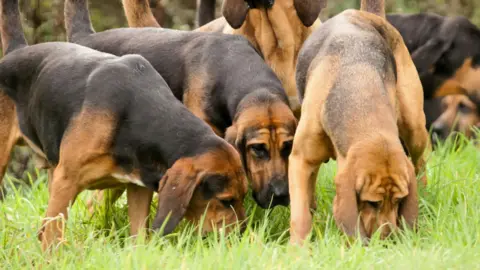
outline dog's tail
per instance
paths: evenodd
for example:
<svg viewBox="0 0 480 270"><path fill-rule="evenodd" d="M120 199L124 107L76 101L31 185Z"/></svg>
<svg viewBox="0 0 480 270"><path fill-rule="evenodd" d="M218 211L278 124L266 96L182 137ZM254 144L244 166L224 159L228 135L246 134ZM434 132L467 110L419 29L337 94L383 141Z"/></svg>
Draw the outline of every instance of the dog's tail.
<svg viewBox="0 0 480 270"><path fill-rule="evenodd" d="M360 10L369 12L379 16L383 18L386 18L385 11L385 1L383 0L361 0L361 6Z"/></svg>
<svg viewBox="0 0 480 270"><path fill-rule="evenodd" d="M95 32L91 23L88 7L88 0L66 0L64 10L65 21L65 25L67 36L67 40L70 42L75 42L82 38L94 33Z"/></svg>
<svg viewBox="0 0 480 270"><path fill-rule="evenodd" d="M11 52L17 49L24 47L28 45L26 40L24 34L20 18L20 13L18 4L18 0L1 0L1 34L3 50L3 54L6 55Z"/></svg>
<svg viewBox="0 0 480 270"><path fill-rule="evenodd" d="M149 0L122 0L123 5L127 20L130 27L161 27L155 18L150 8Z"/></svg>

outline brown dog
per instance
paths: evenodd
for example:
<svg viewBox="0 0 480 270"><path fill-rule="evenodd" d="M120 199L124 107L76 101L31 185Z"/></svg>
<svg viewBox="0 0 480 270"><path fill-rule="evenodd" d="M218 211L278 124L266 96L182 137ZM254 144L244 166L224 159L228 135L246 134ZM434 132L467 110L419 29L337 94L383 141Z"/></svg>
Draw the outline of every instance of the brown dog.
<svg viewBox="0 0 480 270"><path fill-rule="evenodd" d="M231 224L245 218L243 200L247 190L247 183L240 156L234 147L216 135L207 124L192 114L172 93L165 81L144 57L132 54L119 57L74 44L62 42L45 43L28 46L23 34L17 0L1 0L1 35L5 55L0 62L0 84L3 100L10 98L13 102L2 104L2 115L7 116L0 129L8 131L1 135L8 140L2 142L3 155L8 155L14 140L20 136L42 157L47 160L50 167L49 184L49 201L43 228L40 236L44 250L63 237L67 209L79 193L87 189L100 189L126 185L132 235L146 226L153 192L158 191L159 199L153 229L164 227L163 234L171 233L184 217L202 225L203 233L225 224ZM206 211L206 218L202 221L202 216ZM16 109L17 116L10 109Z"/></svg>
<svg viewBox="0 0 480 270"><path fill-rule="evenodd" d="M320 12L326 5L326 0L279 0L275 1L253 0L249 1L239 0L224 0L222 12L224 16L196 30L203 32L220 32L245 36L262 55L267 63L274 71L280 79L289 98L290 106L298 118L300 114L300 104L298 100L295 82L295 69L298 53L304 42L316 26L320 25L318 18ZM129 25L133 27L155 27L155 24L148 23L148 18L152 17L151 12L144 12L148 6L148 0L125 0L125 9L129 18Z"/></svg>
<svg viewBox="0 0 480 270"><path fill-rule="evenodd" d="M400 218L404 218L408 225L413 225L417 217L418 207L415 171L419 172L424 165L423 153L428 140L423 109L423 94L418 74L400 35L384 18L364 11L348 10L330 19L317 29L305 43L300 53L297 68L297 83L302 99L302 113L289 162L289 183L291 199L291 243L302 243L311 229L311 216L309 208L313 200L316 177L320 164L334 157L338 163L338 171L335 179L336 191L333 210L337 225L349 236L354 236L358 230L363 240L367 240L378 228L383 238L399 225ZM399 137L404 141L413 161L414 167L404 151Z"/></svg>
<svg viewBox="0 0 480 270"><path fill-rule="evenodd" d="M474 102L473 102L465 95L448 95L440 99L442 114L431 124L432 134L432 141L440 140L444 140L453 132L463 133L467 138L471 138L475 136L472 127L478 127L480 124L480 111Z"/></svg>

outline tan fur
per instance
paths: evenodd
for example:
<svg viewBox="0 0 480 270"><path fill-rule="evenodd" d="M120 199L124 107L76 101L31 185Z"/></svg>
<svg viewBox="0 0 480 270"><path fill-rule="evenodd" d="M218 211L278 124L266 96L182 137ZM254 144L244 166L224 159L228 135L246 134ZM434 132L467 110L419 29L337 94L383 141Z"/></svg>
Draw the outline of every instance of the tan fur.
<svg viewBox="0 0 480 270"><path fill-rule="evenodd" d="M455 94L465 94L467 93L465 89L461 87L457 80L453 79L448 79L450 80L446 80L436 91L435 90L434 97L440 97Z"/></svg>
<svg viewBox="0 0 480 270"><path fill-rule="evenodd" d="M130 27L161 27L155 18L150 8L149 1L147 0L122 0L123 5L127 20Z"/></svg>
<svg viewBox="0 0 480 270"><path fill-rule="evenodd" d="M241 140L245 137L245 148L247 175L251 181L252 189L256 192L260 192L260 190L270 183L268 181L276 175L280 176L287 175L288 169L288 160L281 156L281 151L286 143L292 143L295 130L296 121L291 111L285 108L285 104L279 102L268 107L253 106L242 111L227 133L227 141ZM268 160L261 160L257 159L255 154L250 147L255 144L264 144L269 153L270 157ZM247 129L251 130L251 134L246 134ZM290 128L284 125L289 124Z"/></svg>
<svg viewBox="0 0 480 270"><path fill-rule="evenodd" d="M403 139L411 155L415 168L419 174L424 165L423 153L427 142L427 133L425 129L425 116L423 112L423 93L421 84L414 65L399 33L381 17L360 11L347 11L342 14L350 23L358 25L370 25L383 30L382 36L394 54L397 73L397 81L386 73L383 83L389 93L386 98L378 94L380 89L375 89L375 85L381 85L370 66L361 63L348 67L354 70L361 70L360 82L357 77L349 87L359 88L358 95L368 93L372 99L377 99L376 108L363 110L360 114L339 124L348 127L335 137L331 137L332 131L325 127L337 125L324 121L327 112L326 101L335 82L339 80L341 55L324 56L320 59L315 59L308 74L304 100L302 106L302 117L298 126L290 159L289 176L291 203L291 243L302 243L311 229L311 216L309 209L312 200L318 167L322 163L334 157L338 162L338 171L335 179L336 187L336 195L334 201L334 215L338 226L344 230L347 235L354 237L358 216L362 217L358 228L363 240L368 239L375 230L382 226L382 237L386 236L398 226L398 212L410 223L416 219L418 206L416 195L416 186L415 171L410 160L406 157L398 137ZM374 212L365 205L367 201L379 201L382 205ZM341 102L331 106L337 106L346 111L350 109ZM399 198L404 198L403 206L399 210ZM361 204L357 204L357 193ZM333 121L339 120L333 117Z"/></svg>
<svg viewBox="0 0 480 270"><path fill-rule="evenodd" d="M221 163L217 160L224 160L228 158L222 154L216 153L207 153L191 161L194 165L193 172L197 170L206 170L224 175L228 175L234 181L221 192L214 195L214 199L206 200L201 190L196 190L193 195L191 202L186 212L185 217L193 223L201 225L203 233L209 232L215 229L221 228L223 224L228 225L233 225L238 221L242 222L245 218L245 213L243 209L243 199L248 189L246 178L240 178L237 176L243 173L238 168L230 167L226 167L224 162ZM233 200L232 208L225 208L221 202L223 200ZM199 224L207 206L208 208L203 224ZM226 234L232 230L232 226L226 226ZM232 173L238 174L233 175Z"/></svg>
<svg viewBox="0 0 480 270"><path fill-rule="evenodd" d="M0 157L0 184L1 184L6 171L7 166L10 159L10 155L13 148L21 138L21 134L19 130L18 123L16 115L15 106L12 100L1 91L0 92Z"/></svg>
<svg viewBox="0 0 480 270"><path fill-rule="evenodd" d="M472 67L472 58L467 58L462 65L456 72L453 77L453 78L462 88L466 90L469 95L476 98L480 98L480 67Z"/></svg>
<svg viewBox="0 0 480 270"><path fill-rule="evenodd" d="M249 10L245 21L239 29L234 29L227 24L224 18L220 18L195 30L206 32L220 30L224 33L241 35L247 38L263 55L267 63L274 71L281 81L290 100L290 105L298 119L300 112L300 103L297 95L295 79L295 70L298 53L304 42L315 28L322 23L318 19L312 26L308 27L304 26L298 17L292 0L276 0L271 9L260 8Z"/></svg>
<svg viewBox="0 0 480 270"><path fill-rule="evenodd" d="M184 105L196 116L206 122L214 131L219 137L224 137L224 133L211 123L205 113L205 109L206 109L208 105L208 101L205 95L205 83L209 81L209 80L205 72L199 72L192 75L186 79L186 88L184 92L183 101Z"/></svg>

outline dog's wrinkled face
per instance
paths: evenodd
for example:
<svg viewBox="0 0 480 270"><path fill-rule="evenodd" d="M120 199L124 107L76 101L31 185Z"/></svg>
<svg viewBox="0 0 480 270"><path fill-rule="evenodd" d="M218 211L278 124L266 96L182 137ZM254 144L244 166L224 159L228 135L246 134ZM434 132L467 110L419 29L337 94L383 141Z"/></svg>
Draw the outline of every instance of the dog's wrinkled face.
<svg viewBox="0 0 480 270"><path fill-rule="evenodd" d="M165 226L164 233L170 233L184 216L193 223L201 225L203 234L226 225L226 233L230 232L233 226L228 226L237 222L241 222L246 218L243 203L248 187L247 181L238 152L230 144L224 143L221 147L217 147L212 151L194 157L178 160L160 182L158 211L153 226L154 230L160 228L171 211L171 215Z"/></svg>
<svg viewBox="0 0 480 270"><path fill-rule="evenodd" d="M369 238L376 230L381 229L381 237L383 238L389 235L391 231L397 229L398 211L400 202L408 195L407 182L406 175L398 174L387 174L366 175L364 179L363 178L364 184L359 193L359 199L358 204L359 214L367 235Z"/></svg>
<svg viewBox="0 0 480 270"><path fill-rule="evenodd" d="M432 125L432 141L440 140L444 140L449 136L451 132L456 132L463 133L469 138L474 135L472 128L480 123L480 115L476 105L465 95L451 95L443 97L442 101L442 114L436 119Z"/></svg>
<svg viewBox="0 0 480 270"><path fill-rule="evenodd" d="M394 153L387 156L373 152L369 154L362 154L354 161L349 162L335 179L336 187L336 194L334 202L334 215L336 220L349 235L354 235L357 227L357 218L360 217L360 232L363 237L370 238L375 231L380 230L381 238L385 238L399 226L400 217L403 217L408 225L413 224L416 219L418 210L418 203L416 195L416 180L414 168L411 162L400 149Z"/></svg>
<svg viewBox="0 0 480 270"><path fill-rule="evenodd" d="M279 102L268 105L262 105L252 106L242 111L232 127L227 130L226 137L227 141L235 145L241 156L249 179L253 190L253 196L256 202L263 208L273 207L277 205L289 205L288 178L288 158L290 154L292 146L294 133L296 128L296 120L287 104Z"/></svg>

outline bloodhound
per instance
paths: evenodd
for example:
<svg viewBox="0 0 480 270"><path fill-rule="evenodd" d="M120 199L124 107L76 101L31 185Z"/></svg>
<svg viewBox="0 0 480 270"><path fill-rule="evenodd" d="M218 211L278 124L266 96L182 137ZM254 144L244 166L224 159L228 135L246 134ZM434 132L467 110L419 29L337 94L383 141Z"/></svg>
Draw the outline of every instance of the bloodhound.
<svg viewBox="0 0 480 270"><path fill-rule="evenodd" d="M453 132L464 134L467 138L471 138L475 137L472 127L480 127L480 110L476 104L465 95L457 94L436 98L429 100L425 100L424 109L427 121L427 129L431 129L432 133L432 142L443 141Z"/></svg>
<svg viewBox="0 0 480 270"><path fill-rule="evenodd" d="M174 96L166 83L147 60L138 55L127 55L119 57L74 44L61 42L54 42L28 46L23 34L17 0L2 0L1 34L5 56L0 60L0 89L13 100L17 115L13 122L18 121L18 126L6 124L14 134L19 133L37 153L48 161L50 169L48 208L40 236L44 250L63 237L67 208L81 191L88 189L100 189L126 184L132 235L147 225L147 218L153 192L158 191L159 202L152 229L163 228L163 234L169 234L184 217L198 223L202 222L202 215L206 212L206 217L201 225L205 233L224 223L229 224L245 218L243 200L247 190L247 183L240 157L234 147L215 135L209 126L190 112Z"/></svg>
<svg viewBox="0 0 480 270"><path fill-rule="evenodd" d="M300 112L300 107L295 84L295 67L298 53L304 42L316 26L322 24L318 18L320 12L326 5L326 0L248 0L224 0L222 11L224 16L197 29L196 31L205 32L219 32L244 36L248 39L264 58L266 62L274 71L282 83L289 98L289 104L298 119ZM157 25L148 23L151 12L148 8L148 0L123 0L130 27L154 27ZM205 6L200 2L201 12L205 12Z"/></svg>
<svg viewBox="0 0 480 270"><path fill-rule="evenodd" d="M480 106L480 30L466 18L461 16L453 17L445 17L430 13L420 13L416 14L388 14L387 19L401 34L416 66L423 85L425 100L450 94L468 94Z"/></svg>
<svg viewBox="0 0 480 270"><path fill-rule="evenodd" d="M367 241L378 228L383 238L399 225L399 221L404 218L407 225L414 225L418 211L416 171L420 171L424 165L423 153L428 140L423 109L422 87L414 65L398 31L382 17L365 11L347 10L330 19L317 29L305 43L299 55L296 78L302 102L302 114L294 139L293 148L289 160L289 184L291 200L291 243L303 243L311 228L311 215L309 208L313 200L317 173L321 163L333 158L337 160L338 170L335 180L336 190L333 206L333 213L337 224L348 236L361 235L362 240ZM400 138L404 141L414 163L405 155ZM426 183L425 177L421 180Z"/></svg>
<svg viewBox="0 0 480 270"><path fill-rule="evenodd" d="M289 204L288 185L288 157L290 153L297 121L288 105L288 99L282 86L275 74L265 63L248 41L244 37L217 33L204 33L152 28L121 28L95 33L90 22L86 0L67 0L65 6L65 18L68 40L75 43L119 56L132 53L136 53L145 57L165 80L176 97L184 103L189 110L209 124L215 132L236 147L240 154L248 177L251 181L253 196L257 203L263 208Z"/></svg>

